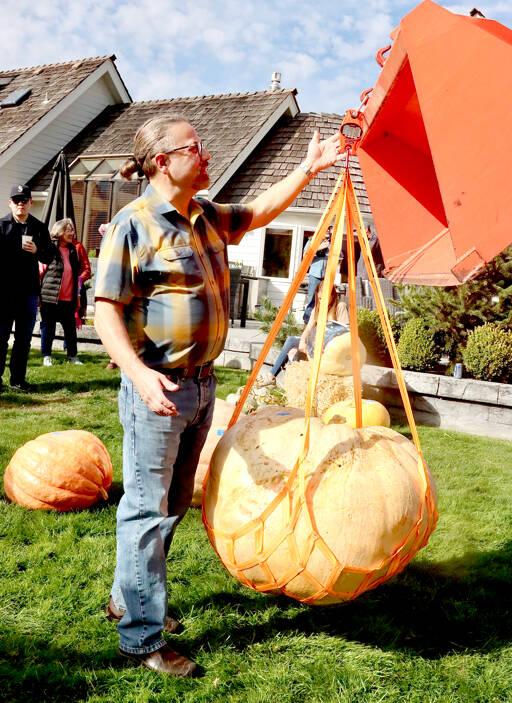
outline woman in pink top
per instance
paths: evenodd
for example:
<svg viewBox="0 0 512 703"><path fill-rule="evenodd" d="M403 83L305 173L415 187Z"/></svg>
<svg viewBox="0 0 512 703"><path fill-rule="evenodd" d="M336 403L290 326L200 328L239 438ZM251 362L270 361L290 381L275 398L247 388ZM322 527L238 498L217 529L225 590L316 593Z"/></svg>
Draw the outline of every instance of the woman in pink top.
<svg viewBox="0 0 512 703"><path fill-rule="evenodd" d="M50 235L56 247L54 258L48 265L41 280L41 316L45 329L42 345L43 365L52 366L51 351L55 333L56 321L60 322L63 328L66 347L69 362L75 364L81 364L77 357L77 342L75 318L75 313L77 308L78 280L80 273L80 264L76 249L72 242L75 235L75 230L71 220L67 218L54 223Z"/></svg>

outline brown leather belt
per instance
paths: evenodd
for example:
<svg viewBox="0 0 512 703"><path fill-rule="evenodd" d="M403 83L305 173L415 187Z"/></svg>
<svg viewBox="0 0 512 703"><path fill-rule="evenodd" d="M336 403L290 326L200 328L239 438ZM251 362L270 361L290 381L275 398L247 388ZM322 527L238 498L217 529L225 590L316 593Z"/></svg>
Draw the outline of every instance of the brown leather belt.
<svg viewBox="0 0 512 703"><path fill-rule="evenodd" d="M174 368L164 369L164 374L180 379L187 379L192 378L195 380L202 380L212 374L214 370L214 364L212 360L204 364L197 366Z"/></svg>

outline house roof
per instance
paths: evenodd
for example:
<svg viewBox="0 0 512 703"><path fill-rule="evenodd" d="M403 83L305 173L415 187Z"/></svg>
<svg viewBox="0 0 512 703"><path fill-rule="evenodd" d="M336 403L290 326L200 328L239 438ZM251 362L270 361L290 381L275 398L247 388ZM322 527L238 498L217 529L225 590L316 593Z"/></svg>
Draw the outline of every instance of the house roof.
<svg viewBox="0 0 512 703"><path fill-rule="evenodd" d="M83 82L90 74L107 61L114 61L114 55L100 57L80 59L75 61L0 71L0 102L14 91L30 89L30 94L19 104L13 107L0 107L0 154L4 152Z"/></svg>
<svg viewBox="0 0 512 703"><path fill-rule="evenodd" d="M280 180L301 163L305 159L309 142L315 129L319 130L321 139L328 137L338 130L343 120L343 115L316 113L301 113L293 117L284 115L276 125L226 185L214 198L220 202L247 202L252 200L269 187ZM296 207L320 209L324 208L335 185L341 168L340 163L324 170L316 175L299 195L290 207ZM350 161L350 171L354 187L362 214L372 214L357 157L351 156Z"/></svg>
<svg viewBox="0 0 512 703"><path fill-rule="evenodd" d="M127 155L132 153L134 136L138 128L148 119L163 113L170 112L182 115L193 125L207 146L212 158L209 170L212 186L234 167L244 151L252 150L254 140L258 141L285 112L297 113L298 109L295 98L296 90L271 91L191 97L117 105L106 108L95 120L63 149L70 163L79 156L108 155ZM29 182L33 190L45 190L51 181L53 159Z"/></svg>

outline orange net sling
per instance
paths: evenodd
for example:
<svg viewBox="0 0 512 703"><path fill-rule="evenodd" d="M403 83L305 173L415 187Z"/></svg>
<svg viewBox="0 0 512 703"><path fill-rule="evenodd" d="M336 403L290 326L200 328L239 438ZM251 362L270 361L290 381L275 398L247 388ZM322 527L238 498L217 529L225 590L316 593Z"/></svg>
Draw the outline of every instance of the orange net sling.
<svg viewBox="0 0 512 703"><path fill-rule="evenodd" d="M376 587L401 570L426 543L435 526L438 516L435 500L397 353L389 317L373 260L370 247L350 175L347 155L346 167L341 173L308 249L280 309L231 418L228 429L236 423L250 391L306 273L331 221L335 218L330 250L324 279L316 329L315 350L306 398L304 439L301 451L284 487L258 516L232 532L215 529L208 521L203 500L202 518L212 546L222 542L225 556L222 560L227 569L248 587L263 592L279 590L286 595L296 596L287 592L286 585L299 574L314 586L313 595L298 599L310 604L327 596L342 600L351 600L365 591ZM354 227L357 233L396 376L401 397L418 457L418 468L423 496L419 512L411 530L391 554L372 569L361 569L341 563L316 528L311 506L307 500L304 464L310 445L310 422L319 372L327 319L329 294L333 286L342 244L345 221L347 234L348 274L350 327L356 418L356 428L362 427L362 400L355 283ZM285 540L295 563L291 569L277 580L266 563L268 559ZM287 520L281 531L269 543L264 544L265 522L283 502L287 508ZM322 584L307 570L306 566L314 548L320 550L331 566L329 577ZM235 556L235 545L237 540L252 533L254 540L254 556L240 563ZM342 573L351 573L363 576L357 588L350 592L336 591L334 587ZM302 512L307 516L310 534L305 543L297 544L293 528ZM255 585L246 576L244 571L258 565L266 576L266 582ZM203 492L208 484L209 469L203 485Z"/></svg>

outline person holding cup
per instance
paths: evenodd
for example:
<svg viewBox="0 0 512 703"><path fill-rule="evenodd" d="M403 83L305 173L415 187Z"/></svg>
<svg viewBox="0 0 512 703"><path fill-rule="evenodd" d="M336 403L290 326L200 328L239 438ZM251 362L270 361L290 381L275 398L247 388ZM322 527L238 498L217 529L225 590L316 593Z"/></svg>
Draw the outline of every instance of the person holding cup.
<svg viewBox="0 0 512 703"><path fill-rule="evenodd" d="M46 225L30 214L33 203L30 189L26 184L12 186L9 202L10 214L0 219L0 393L3 388L2 379L5 367L9 339L14 326L14 340L10 360L10 387L16 390L28 391L33 389L25 380L27 363L31 340L37 312L40 287L38 261L46 264L52 260L54 251Z"/></svg>

